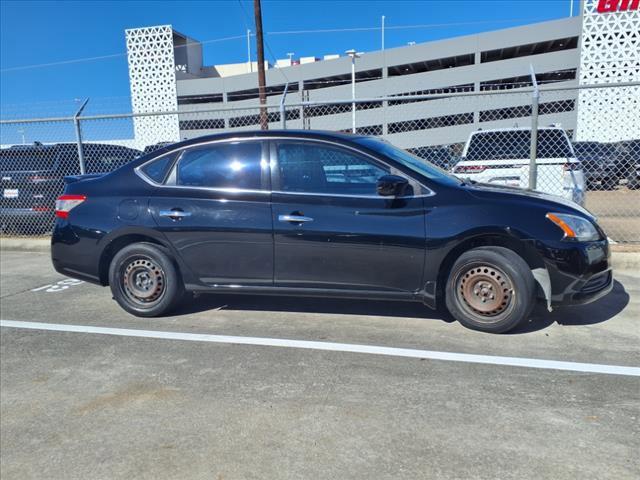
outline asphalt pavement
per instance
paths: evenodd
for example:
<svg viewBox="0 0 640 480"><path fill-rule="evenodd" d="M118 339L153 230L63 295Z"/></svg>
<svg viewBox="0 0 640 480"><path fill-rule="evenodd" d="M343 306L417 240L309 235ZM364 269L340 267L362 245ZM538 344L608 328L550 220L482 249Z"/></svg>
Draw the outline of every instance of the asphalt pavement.
<svg viewBox="0 0 640 480"><path fill-rule="evenodd" d="M111 299L109 289L70 280L52 270L47 253L0 252L0 319L17 323L0 328L0 478L5 479L200 478L204 479L287 478L600 478L640 478L640 378L624 368L640 366L640 272L617 271L614 292L593 305L548 312L538 307L531 322L512 334L497 336L470 331L419 304L273 297L205 296L190 300L173 316L145 320L128 315ZM587 366L585 371L540 366L540 360ZM589 365L610 365L618 374L592 373ZM413 358L384 353L393 349L424 352ZM524 366L489 362L514 358ZM362 348L367 353L344 351L344 344ZM43 322L48 328L28 329L29 322ZM248 344L239 344L222 336L242 337ZM450 360L439 360L431 353L452 355ZM150 332L144 336L132 336L130 330Z"/></svg>

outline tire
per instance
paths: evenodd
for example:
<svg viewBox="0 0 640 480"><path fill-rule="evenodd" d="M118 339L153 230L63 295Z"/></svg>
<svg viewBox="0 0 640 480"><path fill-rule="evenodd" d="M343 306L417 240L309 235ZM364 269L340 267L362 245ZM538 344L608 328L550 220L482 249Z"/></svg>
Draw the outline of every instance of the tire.
<svg viewBox="0 0 640 480"><path fill-rule="evenodd" d="M183 297L184 289L180 275L171 258L163 247L149 243L137 243L126 246L116 253L111 262L109 270L109 283L114 298L123 309L134 315L142 317L153 317L162 315L174 309Z"/></svg>
<svg viewBox="0 0 640 480"><path fill-rule="evenodd" d="M451 315L467 328L490 333L503 333L508 332L527 320L535 304L535 296L536 292L535 281L528 265L521 257L511 250L501 247L481 247L464 252L453 265L446 283L445 294L446 306Z"/></svg>

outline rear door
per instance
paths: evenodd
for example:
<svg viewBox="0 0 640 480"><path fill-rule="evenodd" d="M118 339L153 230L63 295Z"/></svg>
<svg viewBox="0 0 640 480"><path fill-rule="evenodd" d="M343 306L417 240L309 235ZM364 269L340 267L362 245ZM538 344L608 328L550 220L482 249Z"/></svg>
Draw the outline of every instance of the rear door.
<svg viewBox="0 0 640 480"><path fill-rule="evenodd" d="M164 186L157 189L157 195L150 199L150 209L154 220L198 279L205 284L230 286L243 285L270 286L273 281L273 249L267 144L259 140L217 142L191 147L184 150L176 162Z"/></svg>
<svg viewBox="0 0 640 480"><path fill-rule="evenodd" d="M410 192L403 198L382 197L376 193L376 183L379 177L390 173L403 175L389 166L355 150L329 143L300 140L282 140L272 142L273 169L274 189L272 196L275 251L275 285L292 287L400 292L411 292L421 289L425 250L425 220L421 187L410 179Z"/></svg>

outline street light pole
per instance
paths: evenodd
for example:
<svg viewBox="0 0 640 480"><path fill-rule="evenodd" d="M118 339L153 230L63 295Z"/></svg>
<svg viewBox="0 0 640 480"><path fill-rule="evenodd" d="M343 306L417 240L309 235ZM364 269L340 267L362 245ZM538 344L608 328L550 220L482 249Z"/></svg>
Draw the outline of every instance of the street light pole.
<svg viewBox="0 0 640 480"><path fill-rule="evenodd" d="M356 97L355 86L355 59L359 57L359 53L352 49L344 52L351 57L351 63L352 97L352 133L356 133L356 105L355 101Z"/></svg>
<svg viewBox="0 0 640 480"><path fill-rule="evenodd" d="M252 72L251 51L251 30L247 28L247 42L248 68L248 72L251 73Z"/></svg>

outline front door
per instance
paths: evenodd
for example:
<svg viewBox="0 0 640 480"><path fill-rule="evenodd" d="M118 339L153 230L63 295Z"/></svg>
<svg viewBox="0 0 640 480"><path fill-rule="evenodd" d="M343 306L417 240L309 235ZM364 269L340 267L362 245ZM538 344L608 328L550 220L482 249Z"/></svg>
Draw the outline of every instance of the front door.
<svg viewBox="0 0 640 480"><path fill-rule="evenodd" d="M273 247L268 165L266 142L257 141L222 142L188 148L181 155L164 186L156 189L156 195L150 199L150 207L153 217L159 228L173 245L185 263L203 284L225 286L244 285L267 286L273 285Z"/></svg>
<svg viewBox="0 0 640 480"><path fill-rule="evenodd" d="M425 220L421 187L411 179L408 195L402 198L381 197L376 192L376 179L388 173L403 175L378 160L350 148L322 142L283 140L272 142L272 173L273 189L272 198L275 262L274 281L277 286L312 288L399 292L412 292L421 289L425 251Z"/></svg>

